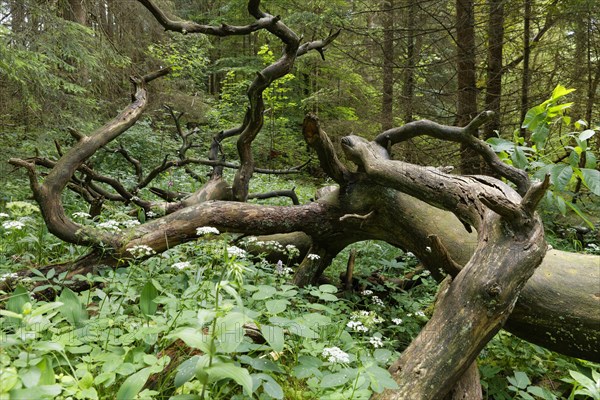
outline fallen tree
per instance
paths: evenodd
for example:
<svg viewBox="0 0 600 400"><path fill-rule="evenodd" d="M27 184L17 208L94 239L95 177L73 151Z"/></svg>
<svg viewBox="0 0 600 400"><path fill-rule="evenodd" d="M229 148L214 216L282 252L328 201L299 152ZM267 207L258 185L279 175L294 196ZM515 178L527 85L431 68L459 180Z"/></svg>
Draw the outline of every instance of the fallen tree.
<svg viewBox="0 0 600 400"><path fill-rule="evenodd" d="M417 121L382 133L370 142L354 135L341 139L345 156L357 166L355 171L340 161L331 142L315 116L306 116L303 128L304 139L317 153L321 167L338 185L311 203L291 206L268 206L246 203L250 178L256 172L276 172L256 168L251 147L263 124L264 107L262 92L275 80L290 72L296 58L313 49L321 52L337 36L336 32L324 40L304 43L278 18L261 11L259 1L249 0L248 10L257 22L246 26L206 26L190 22L172 20L149 0L139 0L166 29L187 33L199 32L212 35L241 35L264 28L284 43L283 56L258 74L248 90L249 107L240 127L215 134L207 160L192 159L186 155L194 131L184 132L173 112L182 145L176 160L165 160L145 176L138 161L129 156L124 148L119 151L135 168L139 180L132 188L94 170L88 160L134 124L147 106L147 84L170 71L166 69L133 80L133 102L114 119L89 135L71 131L77 143L65 152L59 148L59 161L41 158L11 159L9 163L27 169L32 190L49 231L64 241L91 247L91 252L80 260L51 267L69 272L66 277L125 264L133 257L131 249L144 244L158 253L198 237L197 227L214 226L220 231L256 235L277 235L277 239L304 243L305 252L320 256L302 258L293 278L298 286L315 282L339 252L352 243L375 238L413 252L438 280L449 277L439 296L433 317L391 370L401 390L382 394L379 398L442 398L472 364L482 347L503 327L527 340L568 355L600 362L600 313L600 257L547 250L542 224L534 209L548 186L548 182L531 182L526 173L502 163L486 144L472 136L491 116L486 111L464 128L445 126L428 121ZM389 159L391 146L418 135L427 135L471 147L504 181L490 177L451 175L434 168L418 166ZM118 233L76 223L65 213L61 196L66 189L74 190L97 210L108 200L135 204L146 212L148 222ZM167 201L159 202L139 198L140 189L149 185L162 170L196 164L211 165L213 171L206 185L191 195L161 193ZM227 163L219 153L220 142L236 136L240 164ZM238 169L231 186L223 179L223 167ZM41 181L38 167L50 169ZM152 219L151 212L159 207L162 216ZM6 280L1 289L8 290L15 280Z"/></svg>

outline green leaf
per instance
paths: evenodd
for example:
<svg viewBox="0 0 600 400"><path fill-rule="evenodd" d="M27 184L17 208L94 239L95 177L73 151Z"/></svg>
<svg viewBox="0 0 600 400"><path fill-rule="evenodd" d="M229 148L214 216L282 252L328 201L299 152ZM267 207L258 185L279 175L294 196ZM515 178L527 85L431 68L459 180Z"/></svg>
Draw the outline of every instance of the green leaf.
<svg viewBox="0 0 600 400"><path fill-rule="evenodd" d="M371 382L371 387L375 392L380 393L387 389L397 389L398 385L393 379L391 375L388 370L375 365L371 365L366 371L367 374Z"/></svg>
<svg viewBox="0 0 600 400"><path fill-rule="evenodd" d="M23 310L23 305L31 301L29 294L26 288L19 284L11 294L6 304L6 309L17 314L21 314Z"/></svg>
<svg viewBox="0 0 600 400"><path fill-rule="evenodd" d="M258 287L258 291L256 292L252 295L252 299L257 300L262 300L267 299L273 297L277 291L276 287L265 285L259 285Z"/></svg>
<svg viewBox="0 0 600 400"><path fill-rule="evenodd" d="M511 159L513 163L514 166L521 169L524 169L528 164L527 156L523 150L520 146L516 146L511 156Z"/></svg>
<svg viewBox="0 0 600 400"><path fill-rule="evenodd" d="M177 373L174 380L175 387L179 387L194 377L197 365L200 358L199 356L193 356L179 365L177 369Z"/></svg>
<svg viewBox="0 0 600 400"><path fill-rule="evenodd" d="M284 393L282 387L270 376L265 374L261 374L261 379L265 380L262 386L263 386L264 391L270 396L275 399L284 399Z"/></svg>
<svg viewBox="0 0 600 400"><path fill-rule="evenodd" d="M583 141L588 139L595 135L596 132L595 131L591 129L587 129L580 133L579 137L579 141Z"/></svg>
<svg viewBox="0 0 600 400"><path fill-rule="evenodd" d="M529 384L530 386L531 382L528 377L527 374L521 371L515 371L514 376L515 377L509 377L507 378L509 382L517 388L520 389L526 389Z"/></svg>
<svg viewBox="0 0 600 400"><path fill-rule="evenodd" d="M168 338L177 338L183 340L188 346L202 351L208 354L210 345L210 337L202 333L195 329L190 327L187 327L168 335Z"/></svg>
<svg viewBox="0 0 600 400"><path fill-rule="evenodd" d="M205 371L208 374L210 382L215 382L224 379L232 379L242 387L246 395L251 397L253 390L253 384L252 379L247 369L237 366L232 363L220 363L218 364L214 364L210 367L206 368Z"/></svg>
<svg viewBox="0 0 600 400"><path fill-rule="evenodd" d="M561 196L557 196L555 197L556 201L556 204L562 216L566 215L567 208L566 207L566 203L563 197Z"/></svg>
<svg viewBox="0 0 600 400"><path fill-rule="evenodd" d="M154 285L150 280L144 286L141 293L140 298L140 308L146 316L150 316L155 314L158 306L153 300L159 295Z"/></svg>
<svg viewBox="0 0 600 400"><path fill-rule="evenodd" d="M33 317L44 314L57 308L62 307L63 303L59 301L55 301L51 303L47 303L37 308L31 312L31 316Z"/></svg>
<svg viewBox="0 0 600 400"><path fill-rule="evenodd" d="M266 309L272 314L277 314L282 312L286 310L288 303L289 305L289 301L285 299L278 299L276 300L270 300L266 302L265 303Z"/></svg>
<svg viewBox="0 0 600 400"><path fill-rule="evenodd" d="M566 204L592 229L595 229L594 225L581 210L577 205L572 203L573 202L567 202Z"/></svg>
<svg viewBox="0 0 600 400"><path fill-rule="evenodd" d="M40 400L45 399L53 399L57 397L62 391L61 385L56 384L52 385L42 385L30 388L22 389L10 390L10 400L27 400L36 399Z"/></svg>
<svg viewBox="0 0 600 400"><path fill-rule="evenodd" d="M275 352L282 352L284 349L284 344L285 340L283 328L276 326L262 325L261 327L261 332L263 336L267 342Z"/></svg>
<svg viewBox="0 0 600 400"><path fill-rule="evenodd" d="M23 318L23 316L14 312L6 310L0 310L0 315L2 315L6 317L14 318L18 320L22 320Z"/></svg>
<svg viewBox="0 0 600 400"><path fill-rule="evenodd" d="M81 302L78 295L69 288L64 288L59 298L59 299L63 304L59 311L66 318L68 322L75 326L79 326L82 322L88 319L88 313Z"/></svg>
<svg viewBox="0 0 600 400"><path fill-rule="evenodd" d="M220 352L230 353L235 351L244 338L244 324L251 320L247 315L240 312L229 312L224 317L219 319L216 324L216 328L214 334L219 343L218 348Z"/></svg>
<svg viewBox="0 0 600 400"><path fill-rule="evenodd" d="M135 398L137 394L141 391L148 379L151 373L152 367L147 367L142 369L136 373L128 377L123 383L119 389L116 396L117 400L130 400Z"/></svg>
<svg viewBox="0 0 600 400"><path fill-rule="evenodd" d="M321 380L320 385L323 388L328 388L341 386L347 383L351 379L351 375L348 372L348 370L344 370L339 372L325 375L323 377Z"/></svg>
<svg viewBox="0 0 600 400"><path fill-rule="evenodd" d="M511 151L514 147L514 143L505 139L493 137L486 140L486 141L490 146L494 152L498 153L503 152L507 152Z"/></svg>
<svg viewBox="0 0 600 400"><path fill-rule="evenodd" d="M552 93L551 98L554 100L558 99L576 90L576 89L573 88L569 89L559 84L555 88Z"/></svg>
<svg viewBox="0 0 600 400"><path fill-rule="evenodd" d="M337 293L338 290L336 286L328 284L324 284L319 286L319 290L322 292L327 293Z"/></svg>
<svg viewBox="0 0 600 400"><path fill-rule="evenodd" d="M581 172L583 176L583 182L588 188L593 193L598 196L600 196L600 171L595 169L585 168L581 168Z"/></svg>
<svg viewBox="0 0 600 400"><path fill-rule="evenodd" d="M573 174L573 170L571 166L566 164L557 164L552 167L551 172L551 181L557 190L561 191L565 189L571 178Z"/></svg>

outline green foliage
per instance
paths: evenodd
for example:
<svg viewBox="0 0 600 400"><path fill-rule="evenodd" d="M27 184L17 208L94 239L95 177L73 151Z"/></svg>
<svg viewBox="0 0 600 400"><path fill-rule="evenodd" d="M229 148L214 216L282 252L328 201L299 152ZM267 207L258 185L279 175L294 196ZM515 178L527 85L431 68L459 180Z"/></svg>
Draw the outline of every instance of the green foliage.
<svg viewBox="0 0 600 400"><path fill-rule="evenodd" d="M530 146L525 142L525 138L519 136L519 130L515 131L513 142L500 138L492 138L487 141L504 161L518 168L526 170L534 179L543 180L547 174L550 178L551 188L546 194L545 205L553 205L564 216L569 209L594 229L594 224L588 218L576 202L582 195L580 192L582 183L588 190L592 200L600 195L600 172L597 168L597 160L591 139L595 134L594 130L585 128L587 124L583 121L573 123L575 130L562 133L562 129L571 129L571 118L565 114L573 103L563 101L565 96L574 91L559 85L553 91L551 97L541 104L530 109L522 125L532 132Z"/></svg>

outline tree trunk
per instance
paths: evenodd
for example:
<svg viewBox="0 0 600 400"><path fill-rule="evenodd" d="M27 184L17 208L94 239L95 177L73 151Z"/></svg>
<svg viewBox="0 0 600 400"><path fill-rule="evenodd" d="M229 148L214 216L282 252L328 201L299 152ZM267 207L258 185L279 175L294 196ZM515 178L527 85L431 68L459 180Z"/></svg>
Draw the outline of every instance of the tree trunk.
<svg viewBox="0 0 600 400"><path fill-rule="evenodd" d="M477 114L476 62L475 57L476 52L475 43L474 18L474 7L473 0L456 0L456 33L457 55L457 105L456 126L466 126ZM461 173L466 174L476 174L481 172L479 156L467 145L461 144ZM474 135L479 135L475 131Z"/></svg>
<svg viewBox="0 0 600 400"><path fill-rule="evenodd" d="M382 112L381 116L382 126L382 130L386 130L393 127L393 104L394 98L393 94L394 80L394 7L394 0L383 0L383 66L382 73L383 79L382 102Z"/></svg>
<svg viewBox="0 0 600 400"><path fill-rule="evenodd" d="M526 144L529 140L529 131L525 128L522 127L523 122L529 108L529 96L530 74L530 58L531 46L530 48L531 40L531 29L530 25L532 16L531 13L533 0L524 0L524 15L523 19L524 23L523 36L523 67L521 91L520 114L520 123L519 125L521 137L525 138Z"/></svg>
<svg viewBox="0 0 600 400"><path fill-rule="evenodd" d="M484 139L495 137L500 131L501 100L502 86L502 74L504 27L504 0L489 0L488 45L488 60L485 104L485 109L495 112L490 121L485 127L484 134Z"/></svg>

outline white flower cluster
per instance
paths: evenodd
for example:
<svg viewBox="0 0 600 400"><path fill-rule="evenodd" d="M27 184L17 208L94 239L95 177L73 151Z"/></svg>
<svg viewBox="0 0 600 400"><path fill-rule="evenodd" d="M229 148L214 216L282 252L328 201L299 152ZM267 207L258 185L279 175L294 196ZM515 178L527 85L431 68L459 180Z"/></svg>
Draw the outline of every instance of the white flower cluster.
<svg viewBox="0 0 600 400"><path fill-rule="evenodd" d="M156 217L157 215L156 213L152 211L148 211L146 214L146 217L151 218Z"/></svg>
<svg viewBox="0 0 600 400"><path fill-rule="evenodd" d="M10 217L9 214L4 213L0 213L0 218L8 218Z"/></svg>
<svg viewBox="0 0 600 400"><path fill-rule="evenodd" d="M91 218L91 215L89 213L85 212L77 211L79 212L75 212L71 215L75 218L78 218L87 219Z"/></svg>
<svg viewBox="0 0 600 400"><path fill-rule="evenodd" d="M330 347L328 348L324 348L322 352L322 356L332 363L350 363L349 355L337 347Z"/></svg>
<svg viewBox="0 0 600 400"><path fill-rule="evenodd" d="M369 328L362 324L364 323L360 322L362 321L352 320L348 322L346 326L351 329L357 332L368 332Z"/></svg>
<svg viewBox="0 0 600 400"><path fill-rule="evenodd" d="M399 318L396 318L392 319L392 322L396 325L401 325L403 321L403 320Z"/></svg>
<svg viewBox="0 0 600 400"><path fill-rule="evenodd" d="M227 252L230 256L240 258L245 258L246 256L246 251L236 246L228 246L227 248Z"/></svg>
<svg viewBox="0 0 600 400"><path fill-rule="evenodd" d="M373 294L373 291L371 290L363 290L360 295L369 296Z"/></svg>
<svg viewBox="0 0 600 400"><path fill-rule="evenodd" d="M306 256L309 260L316 260L320 259L320 256L316 254L312 253L311 253Z"/></svg>
<svg viewBox="0 0 600 400"><path fill-rule="evenodd" d="M415 311L415 316L421 317L425 317L425 313L422 311L417 311L416 313Z"/></svg>
<svg viewBox="0 0 600 400"><path fill-rule="evenodd" d="M112 220L112 219L98 224L97 227L110 231L114 232L118 232L122 230L119 227L119 223L115 220Z"/></svg>
<svg viewBox="0 0 600 400"><path fill-rule="evenodd" d="M173 264L171 267L177 269L182 270L190 267L191 266L190 262L186 261L182 261L184 262L178 262Z"/></svg>
<svg viewBox="0 0 600 400"><path fill-rule="evenodd" d="M375 348L378 348L383 347L383 342L381 337L373 336L369 339L370 344Z"/></svg>
<svg viewBox="0 0 600 400"><path fill-rule="evenodd" d="M131 228L135 226L140 225L140 222L137 220L135 220L131 219L133 220L128 220L120 222L122 223L120 224L124 226L127 228Z"/></svg>
<svg viewBox="0 0 600 400"><path fill-rule="evenodd" d="M18 276L18 274L16 273L7 273L1 276L0 277L0 282L3 282L7 280L11 280L17 278Z"/></svg>
<svg viewBox="0 0 600 400"><path fill-rule="evenodd" d="M202 227L198 227L196 231L196 234L199 236L207 235L209 234L213 234L217 235L221 233L219 231L217 228L208 226L204 226Z"/></svg>
<svg viewBox="0 0 600 400"><path fill-rule="evenodd" d="M3 223L2 224L3 228L7 230L21 230L25 225L23 222L19 221L7 221Z"/></svg>
<svg viewBox="0 0 600 400"><path fill-rule="evenodd" d="M127 249L132 256L136 258L144 257L145 256L149 256L155 253L155 252L150 246L144 245L136 245Z"/></svg>
<svg viewBox="0 0 600 400"><path fill-rule="evenodd" d="M384 302L377 296L372 296L372 300L375 305L383 307L384 306L385 306Z"/></svg>

